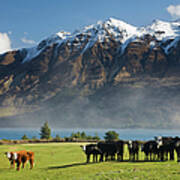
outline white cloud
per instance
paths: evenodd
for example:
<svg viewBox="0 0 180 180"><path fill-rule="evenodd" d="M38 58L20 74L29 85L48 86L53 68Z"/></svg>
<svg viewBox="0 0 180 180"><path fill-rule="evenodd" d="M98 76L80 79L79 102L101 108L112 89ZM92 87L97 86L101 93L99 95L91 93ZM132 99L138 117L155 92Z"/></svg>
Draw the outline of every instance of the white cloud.
<svg viewBox="0 0 180 180"><path fill-rule="evenodd" d="M9 38L7 33L1 33L0 31L0 54L5 52L11 50L11 42L10 38Z"/></svg>
<svg viewBox="0 0 180 180"><path fill-rule="evenodd" d="M177 6L173 5L169 5L167 8L168 13L174 18L176 18L180 17L180 5L175 5Z"/></svg>
<svg viewBox="0 0 180 180"><path fill-rule="evenodd" d="M11 35L12 35L12 31L8 31L8 34Z"/></svg>
<svg viewBox="0 0 180 180"><path fill-rule="evenodd" d="M24 38L21 38L21 41L26 44L35 44L37 43L33 40L27 39L26 37L22 37Z"/></svg>

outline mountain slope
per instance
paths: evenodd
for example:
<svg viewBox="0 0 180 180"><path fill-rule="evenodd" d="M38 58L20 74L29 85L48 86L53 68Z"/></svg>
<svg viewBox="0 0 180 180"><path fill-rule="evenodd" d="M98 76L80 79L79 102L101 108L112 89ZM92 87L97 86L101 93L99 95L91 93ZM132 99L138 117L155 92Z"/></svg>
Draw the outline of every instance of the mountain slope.
<svg viewBox="0 0 180 180"><path fill-rule="evenodd" d="M173 120L179 106L177 102L180 78L180 22L166 22L155 20L152 24L145 27L138 28L116 19L111 18L106 21L91 25L73 33L60 32L40 42L36 47L8 52L0 56L0 103L1 108L0 113L2 118L10 119L22 119L24 125L31 124L24 120L28 116L34 123L45 119L53 121L64 127L69 126L83 126L94 127L99 126L103 123L105 127L116 126L120 127L139 126L148 127L152 125L152 118L160 127L169 126L175 126L178 121L178 116ZM138 104L138 99L130 98L135 96L140 97ZM146 100L151 102L146 106ZM147 120L142 121L142 117ZM108 103L112 104L109 108ZM18 122L18 120L14 120L13 122ZM57 117L53 116L57 113ZM10 124L15 124L10 121ZM142 96L138 93L141 92Z"/></svg>

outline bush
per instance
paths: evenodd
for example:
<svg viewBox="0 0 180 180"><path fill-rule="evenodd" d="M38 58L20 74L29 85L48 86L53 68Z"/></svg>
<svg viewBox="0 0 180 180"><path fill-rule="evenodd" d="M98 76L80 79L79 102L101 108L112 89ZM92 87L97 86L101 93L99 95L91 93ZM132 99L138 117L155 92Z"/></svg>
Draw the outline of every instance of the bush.
<svg viewBox="0 0 180 180"><path fill-rule="evenodd" d="M100 138L96 132L95 135L91 138L94 140L95 140L99 141L100 139Z"/></svg>
<svg viewBox="0 0 180 180"><path fill-rule="evenodd" d="M55 138L53 139L56 141L60 141L61 139L59 135L57 134Z"/></svg>
<svg viewBox="0 0 180 180"><path fill-rule="evenodd" d="M108 131L107 133L106 131L104 138L106 141L111 141L120 139L119 138L119 134L114 131Z"/></svg>

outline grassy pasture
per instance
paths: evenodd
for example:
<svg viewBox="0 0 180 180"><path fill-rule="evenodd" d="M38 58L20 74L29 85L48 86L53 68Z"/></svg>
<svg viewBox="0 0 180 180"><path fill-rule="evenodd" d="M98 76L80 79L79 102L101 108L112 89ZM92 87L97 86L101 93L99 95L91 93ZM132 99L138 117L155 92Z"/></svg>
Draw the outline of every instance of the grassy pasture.
<svg viewBox="0 0 180 180"><path fill-rule="evenodd" d="M36 144L14 145L0 145L0 180L64 180L68 179L77 180L84 180L89 179L96 180L120 180L118 179L127 180L133 179L140 180L146 180L150 179L154 180L159 179L159 180L170 179L168 180L180 179L180 164L174 161L160 162L120 162L113 162L93 163L85 164L86 158L80 147L81 143L51 143L47 144ZM24 150L22 149L30 150L35 152L35 166L33 170L29 170L29 163L27 163L25 169L21 169L19 172L14 169L10 169L9 160L5 157L4 152L9 151ZM125 154L125 158L128 159L128 153L126 150ZM141 159L143 158L143 154L140 154Z"/></svg>

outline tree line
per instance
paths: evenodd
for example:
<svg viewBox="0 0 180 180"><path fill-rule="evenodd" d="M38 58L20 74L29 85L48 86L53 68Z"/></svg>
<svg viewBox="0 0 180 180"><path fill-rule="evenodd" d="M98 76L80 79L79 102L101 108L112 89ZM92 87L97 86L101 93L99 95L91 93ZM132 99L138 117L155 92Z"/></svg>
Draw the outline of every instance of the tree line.
<svg viewBox="0 0 180 180"><path fill-rule="evenodd" d="M93 136L87 135L84 131L80 132L79 131L75 133L72 133L69 137L65 137L63 138L67 141L76 140L90 140L99 141L101 139L98 135L97 133ZM48 140L52 139L57 140L57 141L62 139L57 133L56 137L52 138L51 134L51 130L49 126L48 122L45 122L41 128L40 129L40 139L44 139ZM118 140L119 138L119 134L117 132L113 131L107 131L105 134L104 139L107 141ZM26 134L24 134L21 139L24 140L29 140L29 139ZM35 140L38 138L34 136L33 135L32 139Z"/></svg>

